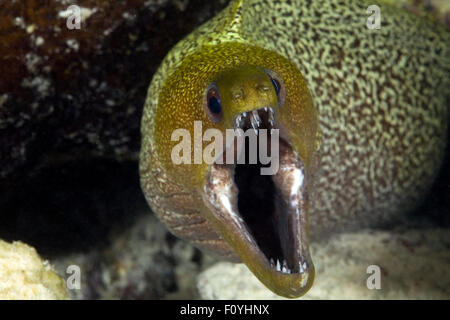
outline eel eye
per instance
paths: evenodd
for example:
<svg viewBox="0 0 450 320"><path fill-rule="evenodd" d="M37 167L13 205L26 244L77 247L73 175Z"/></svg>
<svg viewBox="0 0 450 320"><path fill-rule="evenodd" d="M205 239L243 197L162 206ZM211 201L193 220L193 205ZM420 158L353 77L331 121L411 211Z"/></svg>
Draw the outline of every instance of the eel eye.
<svg viewBox="0 0 450 320"><path fill-rule="evenodd" d="M280 92L281 86L278 80L271 77L271 81L275 89L277 96L278 96Z"/></svg>
<svg viewBox="0 0 450 320"><path fill-rule="evenodd" d="M269 77L271 81L277 95L278 101L280 107L284 104L286 96L286 91L282 80L278 74L270 70L266 69L265 71L266 73Z"/></svg>
<svg viewBox="0 0 450 320"><path fill-rule="evenodd" d="M205 104L206 104L205 110L212 122L218 122L221 120L222 116L222 107L221 100L218 88L215 84L211 84L207 89L206 98Z"/></svg>

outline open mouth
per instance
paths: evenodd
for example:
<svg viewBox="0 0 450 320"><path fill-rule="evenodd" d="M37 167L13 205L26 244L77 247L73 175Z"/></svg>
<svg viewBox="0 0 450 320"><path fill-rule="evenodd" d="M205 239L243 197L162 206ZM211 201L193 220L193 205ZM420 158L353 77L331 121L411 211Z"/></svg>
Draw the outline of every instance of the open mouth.
<svg viewBox="0 0 450 320"><path fill-rule="evenodd" d="M309 254L307 238L307 206L306 173L303 163L292 147L287 138L276 135L277 139L272 139L275 133L274 129L278 129L274 109L269 106L240 114L235 119L235 129L241 129L247 133L251 133L261 138L262 129L266 129L267 147L272 162L278 160L278 169L272 175L262 175L260 170L274 164L262 161L260 157L262 139L243 138L244 142L239 146L235 141L224 153L237 151L245 161L234 164L213 164L205 187L205 201L213 213L224 236L237 252L243 262L259 277L267 279L264 275L268 272L277 277L299 276L289 282L290 292L297 293L310 284L313 267ZM250 162L251 142L258 144L253 150L258 150L257 162ZM273 289L273 284L260 280ZM278 144L278 148L273 148L274 142Z"/></svg>

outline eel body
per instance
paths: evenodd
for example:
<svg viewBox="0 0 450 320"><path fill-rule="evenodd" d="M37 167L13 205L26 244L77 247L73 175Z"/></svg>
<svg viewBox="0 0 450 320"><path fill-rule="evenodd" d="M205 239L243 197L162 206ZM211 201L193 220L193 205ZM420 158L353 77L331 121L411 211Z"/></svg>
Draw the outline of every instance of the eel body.
<svg viewBox="0 0 450 320"><path fill-rule="evenodd" d="M150 206L172 233L205 251L235 261L242 261L270 290L287 297L299 297L311 287L314 276L314 267L308 251L308 234L313 240L338 231L382 225L417 207L437 175L444 153L447 134L450 61L450 34L432 21L402 11L379 1L297 0L234 0L219 14L178 43L163 60L150 85L142 120L142 147L140 157L141 185ZM194 138L200 123L200 138L209 128L225 134L226 129L279 129L279 171L263 178L253 166L220 164L193 160L191 164L173 162L172 153L181 140L173 137L175 129L183 129ZM369 7L375 4L380 8L381 24L379 29L368 27ZM188 145L194 156L199 146L193 143ZM224 151L216 159L226 155L229 145L224 145ZM211 143L206 140L199 145L203 148Z"/></svg>

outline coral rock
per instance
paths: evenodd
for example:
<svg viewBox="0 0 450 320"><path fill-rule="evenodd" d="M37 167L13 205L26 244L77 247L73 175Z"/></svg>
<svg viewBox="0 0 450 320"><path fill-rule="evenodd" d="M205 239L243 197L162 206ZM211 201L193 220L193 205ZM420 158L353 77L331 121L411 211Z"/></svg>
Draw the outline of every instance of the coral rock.
<svg viewBox="0 0 450 320"><path fill-rule="evenodd" d="M0 240L0 299L6 299L10 300L15 299L67 299L66 285L63 279L57 275L48 261L44 261L40 258L35 249L21 242L8 243Z"/></svg>

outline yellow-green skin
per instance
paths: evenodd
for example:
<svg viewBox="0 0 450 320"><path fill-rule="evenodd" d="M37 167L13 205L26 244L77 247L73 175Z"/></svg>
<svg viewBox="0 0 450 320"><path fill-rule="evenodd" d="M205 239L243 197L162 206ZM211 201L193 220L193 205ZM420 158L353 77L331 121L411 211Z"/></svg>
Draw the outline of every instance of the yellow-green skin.
<svg viewBox="0 0 450 320"><path fill-rule="evenodd" d="M309 184L309 232L313 240L334 232L378 225L392 220L417 206L435 178L443 157L448 121L448 107L445 100L450 94L450 38L449 33L432 22L399 10L379 1L289 0L235 0L223 11L177 44L164 59L149 88L142 121L142 146L140 158L141 184L150 206L173 233L206 251L229 259L243 261L267 287L284 296L299 296L289 291L289 280L274 277L258 266L250 252L234 242L226 227L216 221L201 199L209 165L174 165L170 157L172 148L179 142L170 140L174 129L185 128L192 132L194 119L202 121L204 131L209 128L224 130L232 127L232 118L239 113L259 107L261 95L256 94L248 103L227 102L228 108L221 123L213 123L205 113L203 96L209 84L222 78L221 91L233 92L233 71L241 83L259 67L277 72L283 80L286 90L286 104L278 111L279 121L289 136L295 151L306 164ZM367 29L366 21L370 14L365 10L374 3L381 7L381 29ZM262 74L248 78L249 88L254 88L255 81L267 81ZM271 88L264 99L273 101L275 92Z"/></svg>

